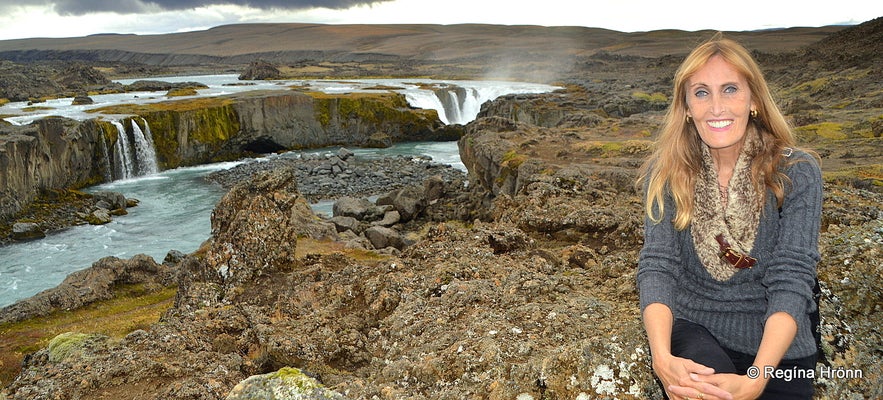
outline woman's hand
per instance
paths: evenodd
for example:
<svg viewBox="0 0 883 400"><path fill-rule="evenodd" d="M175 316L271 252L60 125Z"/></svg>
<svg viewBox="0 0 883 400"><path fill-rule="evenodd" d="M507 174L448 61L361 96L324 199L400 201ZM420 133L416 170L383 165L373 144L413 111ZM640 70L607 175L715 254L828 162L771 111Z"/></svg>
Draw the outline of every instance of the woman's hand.
<svg viewBox="0 0 883 400"><path fill-rule="evenodd" d="M750 378L746 375L730 374L731 373L706 375L692 373L689 378L694 382L709 386L701 386L705 388L713 388L727 392L733 400L752 400L757 398L762 394L766 381L763 379L754 379ZM692 387L679 386L672 389L671 392L681 397L713 399L710 392L699 397L694 391L700 386L690 386Z"/></svg>
<svg viewBox="0 0 883 400"><path fill-rule="evenodd" d="M653 369L657 376L663 384L669 399L686 399L730 400L734 397L728 392L710 383L695 379L693 377L703 377L707 378L715 376L713 369L688 359L669 355L658 357L653 357Z"/></svg>

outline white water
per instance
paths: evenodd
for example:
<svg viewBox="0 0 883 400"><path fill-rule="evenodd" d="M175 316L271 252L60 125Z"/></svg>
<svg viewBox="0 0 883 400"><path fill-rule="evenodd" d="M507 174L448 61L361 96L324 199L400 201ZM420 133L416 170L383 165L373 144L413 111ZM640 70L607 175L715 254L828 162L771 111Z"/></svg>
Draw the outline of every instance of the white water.
<svg viewBox="0 0 883 400"><path fill-rule="evenodd" d="M475 119L483 103L507 94L545 93L559 88L551 85L520 82L410 79L313 80L239 81L237 74L219 75L189 76L117 80L123 84L130 84L141 79L160 80L170 82L201 82L209 88L197 90L197 95L177 97L173 99L216 96L254 90L290 90L291 86L306 87L329 94L357 92L386 92L391 91L404 94L410 105L416 108L435 109L444 123L464 124ZM87 111L112 105L134 103L141 104L171 100L161 92L131 92L125 93L89 96L95 101L92 105L71 105L73 98L63 98L30 105L26 102L12 102L0 107L0 115L11 115L4 120L16 125L25 125L37 119L52 115L81 120L96 118L96 114ZM463 106L451 109L453 103L450 98L440 99L435 92L426 87L443 88L463 87L470 95L465 99L457 99L456 103Z"/></svg>
<svg viewBox="0 0 883 400"><path fill-rule="evenodd" d="M99 226L77 226L36 241L0 246L0 307L58 285L71 272L85 268L104 256L128 258L140 253L149 255L160 263L170 249L191 253L210 235L210 213L222 193L221 189L204 181L203 177L213 171L231 167L239 163L223 163L157 172L155 156L150 155L153 145L149 127L142 119L143 127L132 120L131 144L122 123L113 116L111 120L120 132L120 138L112 149L104 142L103 154L114 151L114 177L124 179L91 188L90 191L111 190L139 200L141 205L129 209L129 215L114 218L113 222ZM357 91L388 91L377 87L397 87L396 91L404 94L412 107L436 109L443 122L465 124L476 117L483 102L508 94L548 92L554 90L552 86L526 83L483 81L385 80L274 82L259 81L245 86L228 86L238 82L235 75L197 76L153 79L168 81L199 81L208 85L209 89L200 90L198 96L212 96L257 89L285 89L291 84L306 85L327 93L343 93ZM154 93L128 93L124 94L94 96L95 104L88 106L70 106L71 99L52 100L40 105L53 109L28 111L24 103L9 103L0 108L0 114L15 115L5 119L14 124L26 124L48 115L58 115L76 119L96 118L85 111L95 107L132 102L151 102L167 100L165 96ZM396 155L426 155L465 171L455 142L400 144L387 149L351 149L360 157ZM470 94L466 99L457 99L453 90L447 92L451 95L441 100L433 90L421 89L428 84L441 88L459 85ZM330 213L331 202L321 202L313 206L316 212ZM314 150L310 152L336 151L332 150Z"/></svg>

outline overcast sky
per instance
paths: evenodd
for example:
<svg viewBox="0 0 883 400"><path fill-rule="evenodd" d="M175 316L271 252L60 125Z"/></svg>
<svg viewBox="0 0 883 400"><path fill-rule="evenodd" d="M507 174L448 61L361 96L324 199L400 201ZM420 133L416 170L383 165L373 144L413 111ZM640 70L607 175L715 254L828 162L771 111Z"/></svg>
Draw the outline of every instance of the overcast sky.
<svg viewBox="0 0 883 400"><path fill-rule="evenodd" d="M444 24L479 23L512 25L577 26L596 27L628 32L667 29L695 30L708 29L735 31L802 26L813 27L837 24L856 24L883 16L883 1L849 0L825 1L823 7L806 1L750 0L729 1L591 0L397 0L374 1L354 0L13 0L0 0L0 40L36 37L73 37L101 33L159 34L207 29L219 25L239 23L290 22L339 24L410 23Z"/></svg>

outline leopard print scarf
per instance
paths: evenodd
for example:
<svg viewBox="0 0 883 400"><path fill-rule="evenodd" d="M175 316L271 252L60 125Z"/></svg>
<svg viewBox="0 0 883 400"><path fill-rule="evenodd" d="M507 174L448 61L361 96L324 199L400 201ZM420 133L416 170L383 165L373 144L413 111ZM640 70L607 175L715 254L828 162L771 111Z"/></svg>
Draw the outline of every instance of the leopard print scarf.
<svg viewBox="0 0 883 400"><path fill-rule="evenodd" d="M721 233L737 252L748 255L753 247L761 212L761 199L758 195L758 190L751 180L751 159L757 153L760 143L755 129L749 128L745 142L726 191L719 186L716 170L708 147L702 144L703 168L696 180L694 191L694 210L691 226L691 235L699 258L710 275L718 281L728 280L738 271L734 266L721 257L720 246L714 237Z"/></svg>

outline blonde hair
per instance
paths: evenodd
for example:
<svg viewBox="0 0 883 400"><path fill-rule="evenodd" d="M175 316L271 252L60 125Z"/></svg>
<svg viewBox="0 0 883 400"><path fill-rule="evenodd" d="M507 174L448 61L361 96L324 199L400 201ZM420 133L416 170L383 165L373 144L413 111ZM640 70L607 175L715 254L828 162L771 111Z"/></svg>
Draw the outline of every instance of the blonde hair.
<svg viewBox="0 0 883 400"><path fill-rule="evenodd" d="M683 230L691 223L693 213L695 180L702 168L701 140L693 124L687 123L686 86L688 79L707 63L712 56L720 56L743 75L748 83L757 113L750 121L746 135L755 130L760 148L751 163L751 178L760 196L765 196L766 187L775 195L780 207L784 197L786 177L779 169L785 148L796 146L794 136L788 123L773 99L766 81L759 67L750 54L742 45L717 33L712 38L695 48L680 65L674 77L673 100L664 119L656 142L654 151L641 168L637 184L646 184L646 196L645 211L654 223L660 222L665 212L664 199L667 192L673 197L676 210L673 222L676 229Z"/></svg>

